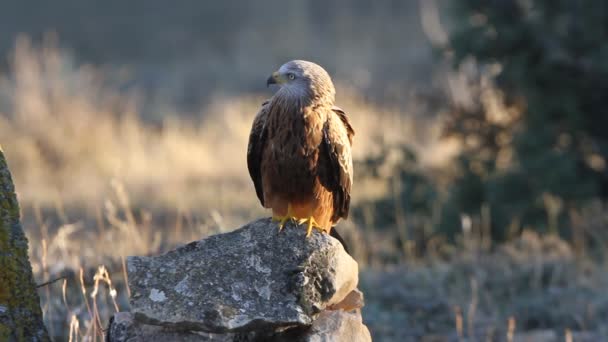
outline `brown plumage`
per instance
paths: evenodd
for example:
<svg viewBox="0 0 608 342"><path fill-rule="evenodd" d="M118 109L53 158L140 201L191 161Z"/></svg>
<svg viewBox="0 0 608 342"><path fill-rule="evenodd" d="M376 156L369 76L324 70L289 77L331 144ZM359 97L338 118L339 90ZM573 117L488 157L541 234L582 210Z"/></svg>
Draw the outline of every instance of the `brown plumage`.
<svg viewBox="0 0 608 342"><path fill-rule="evenodd" d="M255 117L250 135L247 158L249 171L255 187L258 198L263 206L272 209L274 218L292 218L309 222L309 232L312 225L327 232L341 219L348 216L353 175L351 148L354 132L344 111L334 105L335 91L331 79L325 70L314 63L303 61L291 61L283 65L267 82L279 84L280 88L270 100L263 103L261 109ZM292 207L289 213L288 206Z"/></svg>

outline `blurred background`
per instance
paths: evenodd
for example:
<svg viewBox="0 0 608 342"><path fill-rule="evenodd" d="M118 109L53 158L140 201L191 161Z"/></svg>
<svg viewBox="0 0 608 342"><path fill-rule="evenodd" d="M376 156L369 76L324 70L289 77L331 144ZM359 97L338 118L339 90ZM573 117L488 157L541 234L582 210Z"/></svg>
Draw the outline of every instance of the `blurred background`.
<svg viewBox="0 0 608 342"><path fill-rule="evenodd" d="M337 226L361 266L361 286L367 298L363 316L376 341L494 341L526 339L533 341L602 341L608 336L607 254L608 122L608 4L602 1L542 0L433 0L381 1L347 0L287 2L277 0L205 2L188 0L173 3L157 0L56 1L43 3L26 0L3 4L0 14L0 140L15 179L37 282L60 279L40 289L46 323L57 342L71 338L100 340L111 313L129 308L123 257L161 253L186 242L233 229L266 213L259 204L245 165L246 144L253 117L272 91L264 86L268 75L289 59L309 59L327 68L337 87L337 102L348 114L357 133L354 142L355 180L350 218Z"/></svg>

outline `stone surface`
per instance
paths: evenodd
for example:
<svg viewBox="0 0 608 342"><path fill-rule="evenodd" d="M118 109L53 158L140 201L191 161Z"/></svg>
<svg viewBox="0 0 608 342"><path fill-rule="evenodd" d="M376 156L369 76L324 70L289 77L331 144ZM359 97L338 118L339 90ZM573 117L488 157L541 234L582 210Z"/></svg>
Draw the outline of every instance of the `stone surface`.
<svg viewBox="0 0 608 342"><path fill-rule="evenodd" d="M362 318L358 309L352 312L338 310L334 311L323 311L314 322L311 329L304 334L301 339L302 341L317 342L345 341L354 342L366 342L371 341L371 336L369 331L366 326L362 323Z"/></svg>
<svg viewBox="0 0 608 342"><path fill-rule="evenodd" d="M346 252L339 242L326 234L316 232L306 239L304 228L289 224L279 234L276 224L267 219L260 219L232 232L217 235L185 245L163 255L155 257L128 257L129 284L131 291L131 307L137 321L142 323L160 325L174 329L203 331L215 333L262 331L275 331L295 326L311 325L319 313L327 307L339 303L356 288L358 281L358 265Z"/></svg>
<svg viewBox="0 0 608 342"><path fill-rule="evenodd" d="M163 327L136 322L132 313L122 312L115 314L110 323L107 334L107 342L159 342L174 341L195 342L202 341L228 342L237 341L242 342L253 341L286 342L328 342L332 341L367 342L371 341L371 336L367 328L363 323L359 311L347 312L340 310L336 311L325 311L320 314L311 326L296 327L275 332L269 331L216 334L201 332L176 331Z"/></svg>
<svg viewBox="0 0 608 342"><path fill-rule="evenodd" d="M355 289L349 293L343 300L338 303L329 306L327 310L337 310L350 311L364 307L364 295L359 289Z"/></svg>
<svg viewBox="0 0 608 342"><path fill-rule="evenodd" d="M0 341L48 341L49 338L43 323L40 302L36 289L28 256L28 242L20 223L20 212L11 176L2 150L0 147Z"/></svg>
<svg viewBox="0 0 608 342"><path fill-rule="evenodd" d="M107 333L107 341L112 342L156 342L179 341L187 342L204 341L212 341L221 342L234 340L234 334L215 334L200 332L196 332L172 331L160 326L148 325L136 322L133 317L133 314L128 312L119 312L114 315L110 323Z"/></svg>

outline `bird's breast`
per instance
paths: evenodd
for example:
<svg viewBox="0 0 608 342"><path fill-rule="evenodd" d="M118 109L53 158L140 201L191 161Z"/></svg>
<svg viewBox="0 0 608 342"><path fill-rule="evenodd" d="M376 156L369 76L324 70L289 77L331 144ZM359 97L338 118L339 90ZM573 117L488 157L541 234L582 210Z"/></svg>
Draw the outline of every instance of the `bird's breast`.
<svg viewBox="0 0 608 342"><path fill-rule="evenodd" d="M284 188L289 184L299 189L310 188L317 176L317 165L319 160L320 146L323 134L323 126L322 119L317 112L305 109L300 110L281 110L271 111L268 123L268 143L262 168L272 175L271 182L277 182L276 187Z"/></svg>
<svg viewBox="0 0 608 342"><path fill-rule="evenodd" d="M300 110L277 110L269 119L269 137L271 148L275 154L280 154L285 158L291 159L297 157L309 158L319 147L322 140L323 131L323 120L319 113L305 108Z"/></svg>

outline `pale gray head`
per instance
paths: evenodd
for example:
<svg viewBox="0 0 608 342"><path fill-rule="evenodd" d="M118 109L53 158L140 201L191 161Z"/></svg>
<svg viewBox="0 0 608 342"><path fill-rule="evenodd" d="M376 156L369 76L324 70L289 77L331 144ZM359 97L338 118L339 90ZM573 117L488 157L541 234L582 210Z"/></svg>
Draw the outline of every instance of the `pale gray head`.
<svg viewBox="0 0 608 342"><path fill-rule="evenodd" d="M276 84L280 86L280 90L276 93L279 95L294 96L302 98L327 100L333 103L335 96L335 89L330 76L322 67L312 62L301 60L293 60L284 64L268 78L267 85Z"/></svg>

